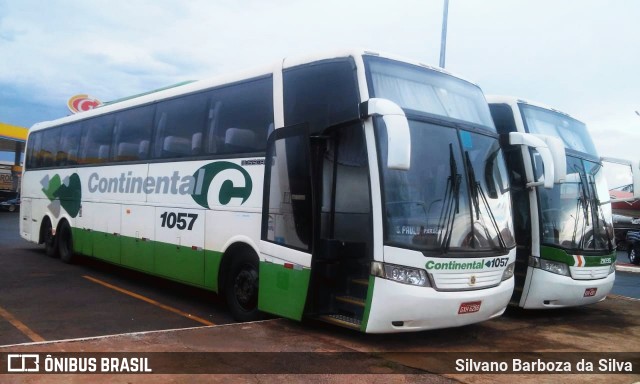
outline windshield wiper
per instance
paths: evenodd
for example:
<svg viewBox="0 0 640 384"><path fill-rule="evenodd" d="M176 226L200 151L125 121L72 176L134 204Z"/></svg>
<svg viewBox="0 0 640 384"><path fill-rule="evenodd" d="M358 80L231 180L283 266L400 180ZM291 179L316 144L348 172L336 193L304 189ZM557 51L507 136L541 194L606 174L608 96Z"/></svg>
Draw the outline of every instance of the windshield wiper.
<svg viewBox="0 0 640 384"><path fill-rule="evenodd" d="M589 226L589 207L590 203L589 198L589 194L586 185L586 173L582 169L575 165L574 164L574 169L578 174L580 182L579 183L581 189L582 195L578 197L576 209L576 215L574 224L574 228L572 240L572 245L577 248L584 249L586 248L585 241L585 231L587 226ZM583 211L584 223L581 227L581 233L580 244L576 244L576 240L578 228L578 211L580 205Z"/></svg>
<svg viewBox="0 0 640 384"><path fill-rule="evenodd" d="M447 185L445 195L443 201L444 201L438 223L438 228L441 229L438 234L438 243L439 243L443 253L447 252L450 246L454 222L456 214L459 213L459 192L462 176L457 171L457 164L453 152L453 144L449 144L450 159L450 174L447 180Z"/></svg>
<svg viewBox="0 0 640 384"><path fill-rule="evenodd" d="M467 174L469 183L471 198L473 206L472 208L475 212L476 216L476 220L481 220L480 202L482 202L491 222L491 224L496 232L496 236L498 240L499 244L502 249L507 249L507 247L496 220L491 209L484 191L481 185L477 180L475 176L475 172L470 158L469 152L465 150L465 154L467 169ZM493 240L483 220L482 219L482 224L487 240L491 241ZM473 232L474 225L473 219L471 224Z"/></svg>
<svg viewBox="0 0 640 384"><path fill-rule="evenodd" d="M613 243L609 232L608 227L597 192L595 185L595 177L591 174L587 175L591 194L591 200L593 206L598 208L598 215L599 217L593 217L592 220L594 224L594 230L592 231L594 240L594 249L597 247L595 234L597 233L596 230L602 228L606 236L607 242L608 247L610 252L613 251ZM603 223L599 222L602 218ZM595 216L595 209L594 212L594 216Z"/></svg>

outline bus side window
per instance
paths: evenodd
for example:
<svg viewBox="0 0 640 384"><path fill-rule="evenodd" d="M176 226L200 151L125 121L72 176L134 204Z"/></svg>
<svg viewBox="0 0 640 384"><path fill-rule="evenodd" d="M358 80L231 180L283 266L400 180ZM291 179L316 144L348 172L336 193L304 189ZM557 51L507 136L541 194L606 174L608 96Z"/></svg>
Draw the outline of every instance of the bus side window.
<svg viewBox="0 0 640 384"><path fill-rule="evenodd" d="M60 140L61 128L54 128L52 129L48 129L44 131L43 138L41 154L41 166L46 167L55 166L55 159L58 149Z"/></svg>
<svg viewBox="0 0 640 384"><path fill-rule="evenodd" d="M319 132L330 126L359 118L358 106L359 98L355 65L352 59L336 59L310 65L304 65L288 69L284 73L284 114L286 126L302 123L308 123L312 134Z"/></svg>
<svg viewBox="0 0 640 384"><path fill-rule="evenodd" d="M114 119L112 115L104 115L85 121L82 126L81 153L78 162L81 164L87 164L104 163L109 161L111 157L111 148L113 140Z"/></svg>
<svg viewBox="0 0 640 384"><path fill-rule="evenodd" d="M115 148L115 161L129 161L144 160L148 158L149 145L151 138L155 108L154 104L131 109L116 114L114 150Z"/></svg>
<svg viewBox="0 0 640 384"><path fill-rule="evenodd" d="M514 117L513 112L510 106L506 104L490 104L490 110L491 114L495 123L496 129L499 134L504 134L517 131Z"/></svg>
<svg viewBox="0 0 640 384"><path fill-rule="evenodd" d="M60 142L56 157L56 165L61 166L72 165L76 165L78 160L78 152L80 144L81 132L81 127L80 123L74 123L62 127L62 130Z"/></svg>
<svg viewBox="0 0 640 384"><path fill-rule="evenodd" d="M207 143L206 150L208 154L234 154L258 152L263 152L266 148L266 141L269 127L273 125L273 100L272 77L266 77L220 88L213 91L213 101L209 109L207 128Z"/></svg>
<svg viewBox="0 0 640 384"><path fill-rule="evenodd" d="M179 158L197 156L202 153L202 137L209 110L211 92L202 92L161 102L157 106L156 120L154 125L156 126L156 139L154 143L154 158Z"/></svg>
<svg viewBox="0 0 640 384"><path fill-rule="evenodd" d="M40 132L35 132L29 135L29 146L27 154L27 159L26 163L28 168L35 169L41 167L41 160L40 153L42 145L42 131L38 131Z"/></svg>

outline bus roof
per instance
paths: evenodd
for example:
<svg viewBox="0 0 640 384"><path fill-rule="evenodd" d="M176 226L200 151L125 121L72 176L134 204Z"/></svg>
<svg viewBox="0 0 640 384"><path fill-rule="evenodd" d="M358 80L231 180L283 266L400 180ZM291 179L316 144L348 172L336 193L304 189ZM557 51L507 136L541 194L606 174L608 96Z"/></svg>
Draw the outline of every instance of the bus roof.
<svg viewBox="0 0 640 384"><path fill-rule="evenodd" d="M551 107L545 104L539 102L526 99L520 98L514 96L500 95L486 95L487 102L494 104L494 103L513 104L511 105L520 104L525 104L530 105L558 113L571 118L575 120L582 121L567 113L557 109Z"/></svg>
<svg viewBox="0 0 640 384"><path fill-rule="evenodd" d="M289 68L305 64L326 60L348 57L377 56L399 61L427 68L462 80L477 86L477 84L462 77L451 73L443 69L398 56L361 49L335 51L328 53L289 58L285 58L275 64L229 74L225 74L202 80L192 81L187 81L155 90L122 98L106 103L102 106L91 110L63 117L55 120L36 123L31 127L30 131L37 131L41 129L82 120L107 113L155 102L176 96L191 93L248 79L271 75L275 69Z"/></svg>

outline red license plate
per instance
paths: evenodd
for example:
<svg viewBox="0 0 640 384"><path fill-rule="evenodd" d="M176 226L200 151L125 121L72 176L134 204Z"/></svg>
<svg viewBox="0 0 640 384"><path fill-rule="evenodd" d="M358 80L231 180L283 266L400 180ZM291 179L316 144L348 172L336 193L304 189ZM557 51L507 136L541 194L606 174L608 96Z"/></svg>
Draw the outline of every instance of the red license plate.
<svg viewBox="0 0 640 384"><path fill-rule="evenodd" d="M587 288L584 293L584 297L592 297L596 295L597 289L598 288Z"/></svg>
<svg viewBox="0 0 640 384"><path fill-rule="evenodd" d="M459 308L458 314L465 314L477 312L480 310L481 305L481 301L476 301L472 302L466 302L461 304Z"/></svg>

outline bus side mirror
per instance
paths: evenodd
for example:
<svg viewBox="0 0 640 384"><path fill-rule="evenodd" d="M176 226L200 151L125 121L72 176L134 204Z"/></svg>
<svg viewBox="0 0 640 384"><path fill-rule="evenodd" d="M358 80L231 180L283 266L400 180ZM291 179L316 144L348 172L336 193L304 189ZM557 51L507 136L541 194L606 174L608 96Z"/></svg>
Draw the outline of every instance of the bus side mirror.
<svg viewBox="0 0 640 384"><path fill-rule="evenodd" d="M631 170L633 190L633 199L626 198L620 199L612 199L612 202L619 201L629 201L636 200L640 199L640 162L636 161L635 163L625 159L614 158L608 157L600 157L601 161L629 166Z"/></svg>
<svg viewBox="0 0 640 384"><path fill-rule="evenodd" d="M551 153L553 159L554 173L554 183L558 184L566 182L565 181L567 173L566 162L566 154L564 142L560 139L556 137L547 135L537 134L533 135L543 140L549 149Z"/></svg>
<svg viewBox="0 0 640 384"><path fill-rule="evenodd" d="M545 141L531 134L518 132L510 132L508 135L508 144L524 146L535 149L540 155L542 159L544 168L544 182L528 181L526 185L528 187L534 187L542 185L546 188L551 189L554 185L555 176L554 161L551 151L545 142Z"/></svg>
<svg viewBox="0 0 640 384"><path fill-rule="evenodd" d="M362 119L377 115L381 116L387 128L388 143L387 168L398 170L407 170L410 168L411 150L411 144L410 131L407 119L402 108L390 100L378 98L373 98L360 104L360 111Z"/></svg>

